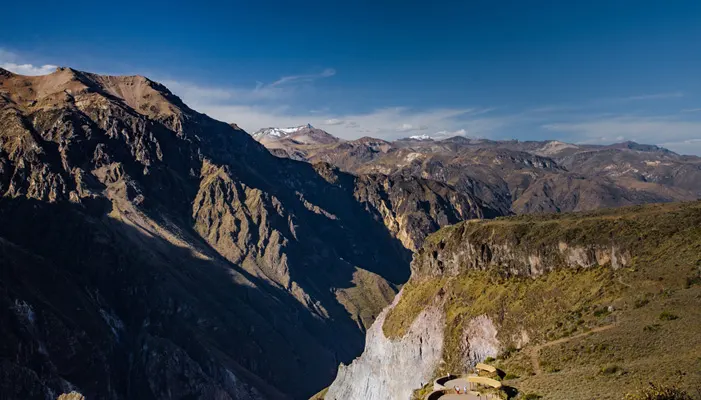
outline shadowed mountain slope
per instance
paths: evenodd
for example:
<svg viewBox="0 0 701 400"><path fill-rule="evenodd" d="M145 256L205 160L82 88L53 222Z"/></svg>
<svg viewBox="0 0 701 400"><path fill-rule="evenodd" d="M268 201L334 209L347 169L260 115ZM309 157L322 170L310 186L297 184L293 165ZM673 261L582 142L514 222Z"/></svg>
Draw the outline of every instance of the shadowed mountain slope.
<svg viewBox="0 0 701 400"><path fill-rule="evenodd" d="M0 291L2 336L9 339L0 344L0 384L21 398L44 398L76 389L89 398L214 398L218 399L305 398L330 382L340 361L349 361L362 350L363 333L408 277L409 250L419 248L427 234L446 224L497 213L477 199L447 185L418 178L356 177L323 163L314 165L275 157L242 130L191 110L163 86L141 76L113 77L60 68L49 76L27 77L0 70L0 246Z"/></svg>

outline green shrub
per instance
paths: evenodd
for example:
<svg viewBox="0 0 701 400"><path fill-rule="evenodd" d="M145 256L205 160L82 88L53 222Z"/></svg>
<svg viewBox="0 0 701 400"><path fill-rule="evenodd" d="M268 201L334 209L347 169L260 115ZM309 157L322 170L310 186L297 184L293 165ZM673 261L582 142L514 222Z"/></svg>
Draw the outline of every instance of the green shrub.
<svg viewBox="0 0 701 400"><path fill-rule="evenodd" d="M510 345L499 355L499 358L504 360L508 359L511 355L517 351L517 350L514 346Z"/></svg>
<svg viewBox="0 0 701 400"><path fill-rule="evenodd" d="M678 316L672 313L665 311L659 315L659 319L663 321L670 321L675 320L679 318Z"/></svg>
<svg viewBox="0 0 701 400"><path fill-rule="evenodd" d="M614 364L610 365L608 365L601 367L600 372L601 374L608 375L620 374L623 373L623 369L619 366Z"/></svg>
<svg viewBox="0 0 701 400"><path fill-rule="evenodd" d="M511 373L507 373L504 377L503 379L506 380L518 379L519 377L520 376Z"/></svg>
<svg viewBox="0 0 701 400"><path fill-rule="evenodd" d="M630 393L625 396L625 400L693 400L689 394L672 386L659 386L651 383L648 387L634 393Z"/></svg>
<svg viewBox="0 0 701 400"><path fill-rule="evenodd" d="M644 331L649 332L653 332L658 331L661 326L660 324L651 324L653 325L648 325L643 328Z"/></svg>
<svg viewBox="0 0 701 400"><path fill-rule="evenodd" d="M594 316L599 317L605 316L611 313L610 312L608 308L609 307L601 307L603 308L599 308L594 311Z"/></svg>
<svg viewBox="0 0 701 400"><path fill-rule="evenodd" d="M491 363L495 361L496 361L494 357L488 357L483 361L486 363Z"/></svg>
<svg viewBox="0 0 701 400"><path fill-rule="evenodd" d="M685 288L688 289L695 285L701 284L701 276L692 276L686 278Z"/></svg>

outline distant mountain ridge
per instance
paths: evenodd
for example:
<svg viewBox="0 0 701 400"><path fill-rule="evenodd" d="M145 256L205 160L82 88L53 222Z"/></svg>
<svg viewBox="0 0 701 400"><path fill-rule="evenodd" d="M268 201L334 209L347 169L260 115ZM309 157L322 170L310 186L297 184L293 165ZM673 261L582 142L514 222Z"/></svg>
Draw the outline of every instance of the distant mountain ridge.
<svg viewBox="0 0 701 400"><path fill-rule="evenodd" d="M291 140L299 144L324 144L337 143L342 140L335 137L320 129L315 128L311 124L301 125L301 126L285 128L265 128L257 131L251 135L255 139L260 142L284 140Z"/></svg>
<svg viewBox="0 0 701 400"><path fill-rule="evenodd" d="M591 210L602 207L621 206L654 202L685 201L701 198L701 157L683 156L658 146L626 142L609 145L572 144L555 140L543 141L492 140L456 136L436 141L425 134L392 141L386 141L369 137L335 143L300 145L294 142L280 142L273 145L263 142L275 155L313 162L328 162L346 171L358 174L377 173L388 175L408 175L440 181L451 185L460 191L477 195L493 208L517 213L574 211Z"/></svg>

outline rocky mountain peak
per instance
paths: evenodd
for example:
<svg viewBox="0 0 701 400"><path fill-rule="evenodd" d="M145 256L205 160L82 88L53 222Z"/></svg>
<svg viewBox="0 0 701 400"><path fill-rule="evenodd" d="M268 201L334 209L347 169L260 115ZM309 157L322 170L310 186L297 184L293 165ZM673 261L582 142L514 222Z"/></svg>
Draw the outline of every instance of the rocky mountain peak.
<svg viewBox="0 0 701 400"><path fill-rule="evenodd" d="M619 143L613 144L608 147L615 149L624 149L637 151L644 152L650 152L673 153L671 151L662 147L656 145L642 144L632 141L627 141Z"/></svg>
<svg viewBox="0 0 701 400"><path fill-rule="evenodd" d="M422 135L413 135L408 138L408 140L425 141L431 141L433 140L430 136L425 134L420 134Z"/></svg>
<svg viewBox="0 0 701 400"><path fill-rule="evenodd" d="M286 128L279 128L273 127L261 129L251 135L254 139L262 143L276 143L284 140L294 144L308 145L313 144L327 144L338 143L340 139L323 130L314 127L309 124ZM273 146L282 146L282 144L276 144Z"/></svg>

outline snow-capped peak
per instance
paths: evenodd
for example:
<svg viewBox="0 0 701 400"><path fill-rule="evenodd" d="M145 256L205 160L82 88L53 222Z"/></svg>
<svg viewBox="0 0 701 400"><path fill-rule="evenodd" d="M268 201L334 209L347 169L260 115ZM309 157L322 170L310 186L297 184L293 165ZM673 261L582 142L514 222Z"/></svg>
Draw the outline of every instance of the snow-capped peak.
<svg viewBox="0 0 701 400"><path fill-rule="evenodd" d="M304 129L313 129L313 126L311 124L301 125L302 126L283 128L277 128L273 127L267 128L262 129L254 133L252 136L258 140L267 137L282 138L300 131Z"/></svg>
<svg viewBox="0 0 701 400"><path fill-rule="evenodd" d="M422 141L425 140L431 140L433 139L429 136L425 134L421 134L423 135L418 135L410 136L409 139Z"/></svg>

